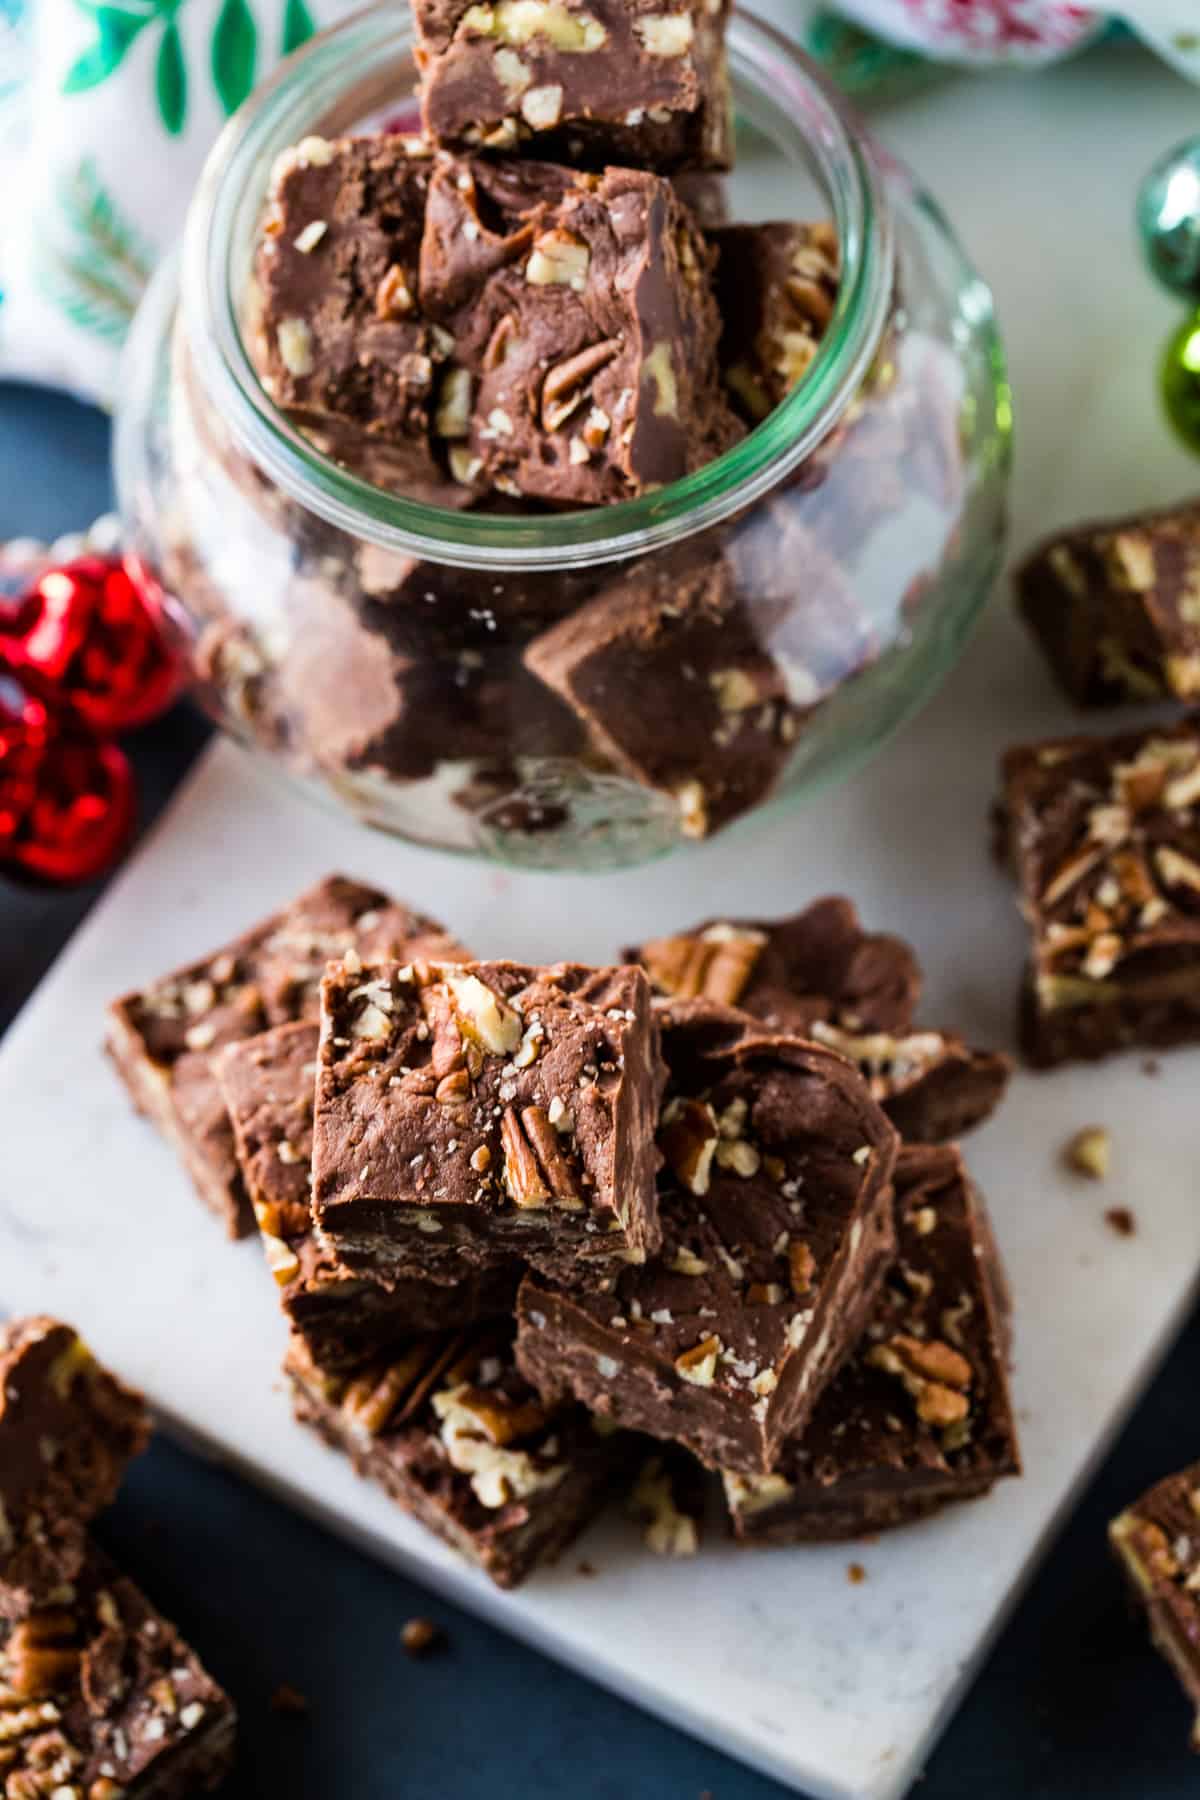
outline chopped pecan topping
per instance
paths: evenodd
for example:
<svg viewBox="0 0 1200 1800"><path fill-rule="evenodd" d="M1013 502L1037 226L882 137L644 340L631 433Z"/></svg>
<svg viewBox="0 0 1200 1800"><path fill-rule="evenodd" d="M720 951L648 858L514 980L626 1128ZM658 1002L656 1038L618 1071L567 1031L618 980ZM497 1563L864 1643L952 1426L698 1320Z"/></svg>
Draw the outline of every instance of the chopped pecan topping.
<svg viewBox="0 0 1200 1800"><path fill-rule="evenodd" d="M791 1240L787 1249L791 1290L795 1295L803 1295L810 1290L816 1269L816 1259L808 1244L800 1240Z"/></svg>
<svg viewBox="0 0 1200 1800"><path fill-rule="evenodd" d="M475 1368L483 1349L470 1346L464 1336L458 1334L448 1339L418 1339L389 1363L375 1364L348 1384L340 1402L342 1410L357 1429L373 1438L390 1426L399 1426L412 1418L434 1389L453 1368L460 1379L466 1379L463 1371Z"/></svg>
<svg viewBox="0 0 1200 1800"><path fill-rule="evenodd" d="M47 1698L69 1684L80 1667L80 1652L75 1643L77 1624L74 1614L66 1608L48 1608L36 1612L13 1628L5 1646L4 1661L7 1684L14 1694L24 1700Z"/></svg>
<svg viewBox="0 0 1200 1800"><path fill-rule="evenodd" d="M618 340L610 339L587 347L551 368L544 378L541 395L541 417L543 428L548 431L558 430L587 399L593 377L613 359L620 347Z"/></svg>
<svg viewBox="0 0 1200 1800"><path fill-rule="evenodd" d="M918 1417L922 1422L938 1428L953 1427L966 1419L970 1409L969 1392L972 1381L972 1367L963 1355L938 1339L928 1341L897 1333L884 1343L873 1346L867 1354L867 1363L899 1379L915 1402Z"/></svg>
<svg viewBox="0 0 1200 1800"><path fill-rule="evenodd" d="M543 1109L534 1105L519 1112L510 1105L502 1117L500 1132L504 1154L503 1179L505 1187L516 1206L526 1208L543 1206L552 1198L563 1206L574 1209L583 1204L575 1176L561 1146L562 1141Z"/></svg>
<svg viewBox="0 0 1200 1800"><path fill-rule="evenodd" d="M701 1101L676 1099L665 1109L658 1137L659 1147L668 1165L676 1176L691 1193L702 1197L709 1189L713 1161L720 1141L719 1127L711 1107Z"/></svg>
<svg viewBox="0 0 1200 1800"><path fill-rule="evenodd" d="M705 1387L713 1385L717 1363L722 1347L720 1337L711 1334L676 1358L674 1366L683 1379L694 1385Z"/></svg>

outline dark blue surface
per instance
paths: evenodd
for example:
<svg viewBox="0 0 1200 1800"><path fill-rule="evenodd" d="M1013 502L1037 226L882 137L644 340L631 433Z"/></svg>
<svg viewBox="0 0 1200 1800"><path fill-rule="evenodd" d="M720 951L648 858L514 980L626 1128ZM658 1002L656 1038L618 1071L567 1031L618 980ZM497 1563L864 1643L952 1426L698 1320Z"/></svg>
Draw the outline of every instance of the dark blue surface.
<svg viewBox="0 0 1200 1800"><path fill-rule="evenodd" d="M243 1723L239 1773L225 1793L244 1800L583 1800L768 1800L784 1790L641 1714L347 1549L218 1468L159 1442L134 1470L101 1535L159 1606L178 1623L240 1705ZM1129 1611L1104 1547L1105 1520L1153 1479L1200 1453L1200 1330L1194 1320L1085 1500L1064 1531L917 1789L920 1800L1021 1796L1033 1800L1195 1800L1200 1770L1187 1753L1188 1712ZM109 504L104 420L55 396L0 386L0 538L78 528ZM8 1019L95 895L27 894L0 883L0 1019ZM202 741L202 727L182 708L134 743L148 817L161 804ZM417 1664L402 1653L399 1628L414 1613L435 1617L449 1636L445 1653ZM273 1714L268 1698L281 1681L303 1690L313 1704L302 1720ZM970 1567L930 1567L930 1588L972 1581ZM804 1605L803 1558L788 1558L779 1567Z"/></svg>

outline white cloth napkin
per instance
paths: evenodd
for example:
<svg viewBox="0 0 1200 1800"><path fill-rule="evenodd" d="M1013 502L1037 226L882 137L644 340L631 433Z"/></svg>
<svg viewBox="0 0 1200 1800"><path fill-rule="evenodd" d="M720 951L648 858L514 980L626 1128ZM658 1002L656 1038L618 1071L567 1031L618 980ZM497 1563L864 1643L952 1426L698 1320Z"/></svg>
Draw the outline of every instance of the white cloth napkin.
<svg viewBox="0 0 1200 1800"><path fill-rule="evenodd" d="M176 237L205 154L226 117L288 49L357 8L358 0L0 0L0 373L60 385L107 405L114 391L117 353L153 264ZM1097 11L1061 0L841 0L841 11L897 44L953 61L1037 60L1074 50L1104 27ZM1200 81L1200 0L1125 0L1123 16L1183 70ZM750 0L777 23L804 39L816 12L814 0Z"/></svg>

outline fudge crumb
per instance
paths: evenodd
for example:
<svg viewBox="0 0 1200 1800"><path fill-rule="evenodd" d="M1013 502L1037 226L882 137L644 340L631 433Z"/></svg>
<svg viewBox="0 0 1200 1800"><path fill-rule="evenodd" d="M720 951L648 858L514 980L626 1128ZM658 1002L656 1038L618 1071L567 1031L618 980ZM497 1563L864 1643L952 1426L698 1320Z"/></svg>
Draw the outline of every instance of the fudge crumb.
<svg viewBox="0 0 1200 1800"><path fill-rule="evenodd" d="M1160 1072L1161 1068L1161 1064L1158 1058L1154 1057L1145 1057L1142 1062L1141 1067L1143 1074L1152 1077L1157 1076Z"/></svg>
<svg viewBox="0 0 1200 1800"><path fill-rule="evenodd" d="M306 1695L291 1684L285 1682L279 1684L271 1695L270 1706L272 1711L281 1714L293 1716L302 1716L309 1712L309 1701Z"/></svg>
<svg viewBox="0 0 1200 1800"><path fill-rule="evenodd" d="M1110 1135L1106 1128L1099 1126L1088 1126L1077 1132L1065 1147L1064 1158L1068 1166L1078 1173L1090 1179L1104 1180L1109 1172L1111 1149Z"/></svg>
<svg viewBox="0 0 1200 1800"><path fill-rule="evenodd" d="M588 1578L592 1578L596 1576L598 1572L595 1566L590 1561L582 1560L577 1564L577 1571L580 1575Z"/></svg>
<svg viewBox="0 0 1200 1800"><path fill-rule="evenodd" d="M422 1657L441 1647L444 1642L444 1634L434 1622L426 1618L416 1617L407 1621L403 1627L401 1635L403 1647L410 1656Z"/></svg>
<svg viewBox="0 0 1200 1800"><path fill-rule="evenodd" d="M1105 1221L1116 1234L1123 1237L1131 1237L1136 1234L1137 1226L1135 1215L1130 1209L1123 1207L1115 1207L1107 1210L1104 1215Z"/></svg>
<svg viewBox="0 0 1200 1800"><path fill-rule="evenodd" d="M847 1580L854 1585L858 1585L866 1581L866 1571L864 1566L857 1562L851 1562L847 1567Z"/></svg>

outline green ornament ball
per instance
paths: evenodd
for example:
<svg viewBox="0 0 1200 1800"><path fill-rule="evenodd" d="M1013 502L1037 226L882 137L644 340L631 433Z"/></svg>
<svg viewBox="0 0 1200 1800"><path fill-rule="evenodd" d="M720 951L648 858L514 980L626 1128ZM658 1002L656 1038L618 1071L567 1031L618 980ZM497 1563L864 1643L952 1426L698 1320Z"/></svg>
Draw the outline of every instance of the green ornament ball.
<svg viewBox="0 0 1200 1800"><path fill-rule="evenodd" d="M1144 255L1154 277L1170 292L1200 303L1200 138L1194 138L1172 148L1153 166L1141 185L1137 205L1137 225Z"/></svg>
<svg viewBox="0 0 1200 1800"><path fill-rule="evenodd" d="M1180 439L1190 450L1200 454L1200 310L1188 317L1169 339L1163 355L1160 374L1162 395L1169 420Z"/></svg>

